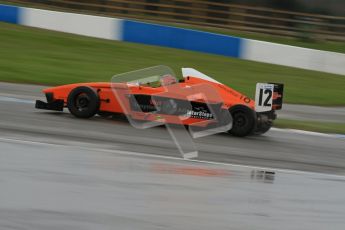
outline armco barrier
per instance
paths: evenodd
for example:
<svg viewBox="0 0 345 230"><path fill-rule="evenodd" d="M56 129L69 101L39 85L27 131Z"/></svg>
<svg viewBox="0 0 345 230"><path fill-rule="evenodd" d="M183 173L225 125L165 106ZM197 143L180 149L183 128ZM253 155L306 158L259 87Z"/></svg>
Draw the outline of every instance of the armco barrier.
<svg viewBox="0 0 345 230"><path fill-rule="evenodd" d="M88 36L106 39L140 43L196 51L268 63L294 67L331 73L345 75L345 54L310 49L278 44L247 39L240 38L218 34L153 24L135 21L88 15L60 12L5 5L0 5L0 21L34 27Z"/></svg>
<svg viewBox="0 0 345 230"><path fill-rule="evenodd" d="M13 6L1 5L0 3L0 21L11 23L13 23L18 24L19 18L19 12L21 9L21 8Z"/></svg>
<svg viewBox="0 0 345 230"><path fill-rule="evenodd" d="M254 40L247 39L243 39L242 43L243 43L241 55L242 60L243 59L267 63L287 66L318 71L345 75L345 54L326 51L322 51L318 50L299 47L266 42Z"/></svg>
<svg viewBox="0 0 345 230"><path fill-rule="evenodd" d="M20 16L20 24L27 26L35 27L76 34L100 38L115 40L120 40L120 31L122 20L118 19L103 17L87 15L59 12L36 9L26 8L22 8Z"/></svg>
<svg viewBox="0 0 345 230"><path fill-rule="evenodd" d="M204 32L179 28L132 21L124 20L123 25L123 32L122 37L124 41L155 45L169 47L183 49L197 51L227 56L239 58L240 54L241 39L234 37Z"/></svg>

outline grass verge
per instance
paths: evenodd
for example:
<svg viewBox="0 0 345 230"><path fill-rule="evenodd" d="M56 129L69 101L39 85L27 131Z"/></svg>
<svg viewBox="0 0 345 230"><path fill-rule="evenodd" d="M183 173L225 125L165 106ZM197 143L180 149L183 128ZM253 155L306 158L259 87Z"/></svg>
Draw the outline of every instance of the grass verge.
<svg viewBox="0 0 345 230"><path fill-rule="evenodd" d="M299 129L302 130L318 132L324 133L328 133L345 134L345 123L322 122L306 121L298 121L294 120L280 119L279 118L274 122L274 127L281 128Z"/></svg>
<svg viewBox="0 0 345 230"><path fill-rule="evenodd" d="M256 84L258 82L280 82L285 84L285 96L284 101L288 103L319 105L345 105L345 77L338 75L268 64L242 60L232 58L189 51L122 42L111 41L25 27L0 22L0 81L18 82L55 85L78 82L103 81L110 81L111 77L115 74L156 65L169 65L180 75L180 67L193 67L238 90L253 98Z"/></svg>

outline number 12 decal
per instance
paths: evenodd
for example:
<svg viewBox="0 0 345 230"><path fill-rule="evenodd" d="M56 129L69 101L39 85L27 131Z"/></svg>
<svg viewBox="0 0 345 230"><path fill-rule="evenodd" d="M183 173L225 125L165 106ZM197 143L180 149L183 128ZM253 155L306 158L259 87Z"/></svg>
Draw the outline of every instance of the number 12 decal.
<svg viewBox="0 0 345 230"><path fill-rule="evenodd" d="M272 97L272 91L268 89L265 89L265 90L261 88L260 91L260 93L258 105L261 106L262 106L262 101L264 96L266 97L265 101L264 102L264 106L271 106L271 103L269 103ZM263 94L264 92L264 95Z"/></svg>
<svg viewBox="0 0 345 230"><path fill-rule="evenodd" d="M256 88L255 105L255 109L257 112L261 112L270 111L272 108L272 99L274 87L274 84L258 83L257 82Z"/></svg>

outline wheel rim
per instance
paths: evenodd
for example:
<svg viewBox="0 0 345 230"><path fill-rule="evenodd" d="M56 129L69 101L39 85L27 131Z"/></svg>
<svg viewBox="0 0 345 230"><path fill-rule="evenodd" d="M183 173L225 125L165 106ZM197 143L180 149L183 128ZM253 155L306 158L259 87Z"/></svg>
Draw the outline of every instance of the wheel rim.
<svg viewBox="0 0 345 230"><path fill-rule="evenodd" d="M234 121L234 125L237 127L242 127L246 126L247 122L247 118L242 114L237 114Z"/></svg>
<svg viewBox="0 0 345 230"><path fill-rule="evenodd" d="M75 103L75 107L80 111L85 111L87 109L90 102L90 99L86 94L82 93L83 94L79 94L76 98Z"/></svg>

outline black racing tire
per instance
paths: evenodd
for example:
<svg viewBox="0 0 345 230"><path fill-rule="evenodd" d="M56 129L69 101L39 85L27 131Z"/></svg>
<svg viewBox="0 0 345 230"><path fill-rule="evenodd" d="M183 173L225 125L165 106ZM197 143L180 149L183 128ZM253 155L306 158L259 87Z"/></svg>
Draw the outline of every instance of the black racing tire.
<svg viewBox="0 0 345 230"><path fill-rule="evenodd" d="M255 130L254 134L257 135L261 135L269 131L273 125L273 123L269 124L266 124L261 126L259 129Z"/></svg>
<svg viewBox="0 0 345 230"><path fill-rule="evenodd" d="M76 117L81 118L88 118L92 117L98 112L100 104L100 100L98 95L96 91L92 88L87 86L79 86L81 87L74 88L70 93L68 96L67 102L67 106L71 114L72 114Z"/></svg>
<svg viewBox="0 0 345 230"><path fill-rule="evenodd" d="M254 111L248 107L243 105L240 105L230 108L230 112L232 116L233 122L233 124L231 130L229 130L229 133L235 136L242 137L252 134L256 126L256 115L255 111Z"/></svg>
<svg viewBox="0 0 345 230"><path fill-rule="evenodd" d="M273 125L273 121L277 118L276 117L275 111L268 111L270 112L261 113L257 113L257 123L256 128L254 132L255 135L260 135L265 133L269 131Z"/></svg>

